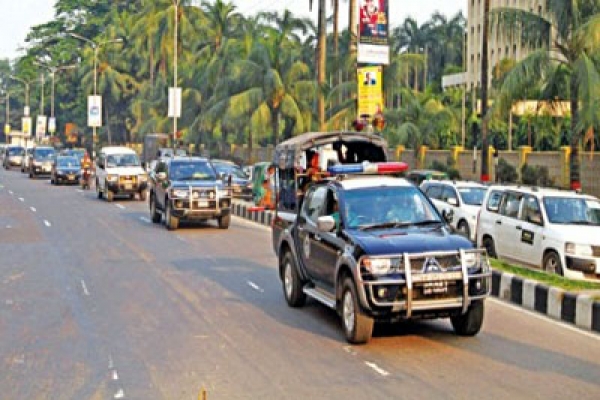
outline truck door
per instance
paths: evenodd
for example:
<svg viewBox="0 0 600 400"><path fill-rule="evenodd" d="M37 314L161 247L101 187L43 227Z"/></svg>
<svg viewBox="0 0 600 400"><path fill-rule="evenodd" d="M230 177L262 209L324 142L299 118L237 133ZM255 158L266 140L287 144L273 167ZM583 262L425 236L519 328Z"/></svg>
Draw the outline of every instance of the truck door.
<svg viewBox="0 0 600 400"><path fill-rule="evenodd" d="M318 258L320 252L319 248L321 236L317 228L317 220L323 211L327 190L326 186L312 187L308 192L298 219L297 231L295 240L298 254L301 261L311 279L321 280L319 272L319 262Z"/></svg>

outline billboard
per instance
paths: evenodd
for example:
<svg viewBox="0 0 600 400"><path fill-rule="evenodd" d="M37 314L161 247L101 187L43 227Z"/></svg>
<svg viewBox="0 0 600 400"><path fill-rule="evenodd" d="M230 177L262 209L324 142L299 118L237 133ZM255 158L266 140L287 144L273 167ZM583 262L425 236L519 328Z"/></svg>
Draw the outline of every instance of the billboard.
<svg viewBox="0 0 600 400"><path fill-rule="evenodd" d="M375 114L383 112L383 103L382 66L376 66L374 67L368 67L358 68L357 73L358 71L358 116L362 118L364 115L368 118L373 117Z"/></svg>
<svg viewBox="0 0 600 400"><path fill-rule="evenodd" d="M22 131L25 137L31 137L32 131L32 121L31 117L27 116L22 118Z"/></svg>
<svg viewBox="0 0 600 400"><path fill-rule="evenodd" d="M47 121L47 117L43 115L38 115L36 121L36 140L41 141L46 135Z"/></svg>
<svg viewBox="0 0 600 400"><path fill-rule="evenodd" d="M102 127L102 96L88 96L88 127Z"/></svg>
<svg viewBox="0 0 600 400"><path fill-rule="evenodd" d="M389 50L389 13L387 0L358 0L359 12L358 53L357 55L359 63L375 64L380 65L388 65L390 57Z"/></svg>

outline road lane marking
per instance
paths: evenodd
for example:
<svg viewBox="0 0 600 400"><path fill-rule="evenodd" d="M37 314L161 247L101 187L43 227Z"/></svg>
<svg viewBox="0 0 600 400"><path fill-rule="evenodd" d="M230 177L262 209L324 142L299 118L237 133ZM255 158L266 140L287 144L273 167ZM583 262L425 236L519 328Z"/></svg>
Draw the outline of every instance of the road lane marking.
<svg viewBox="0 0 600 400"><path fill-rule="evenodd" d="M146 223L151 223L151 220L149 218L145 217L140 217L140 220Z"/></svg>
<svg viewBox="0 0 600 400"><path fill-rule="evenodd" d="M17 199L20 201L23 202L25 201L25 199L21 197Z"/></svg>
<svg viewBox="0 0 600 400"><path fill-rule="evenodd" d="M584 330L584 328L580 328L572 325L568 323L555 320L546 315L535 312L512 304L503 301L495 298L489 297L487 300L495 303L501 305L505 306L514 310L522 312L527 314L540 320L542 320L554 325L562 327L573 332L579 333L590 338L600 341L600 335L595 333Z"/></svg>
<svg viewBox="0 0 600 400"><path fill-rule="evenodd" d="M10 229L13 227L11 225L7 225L6 228L6 229Z"/></svg>
<svg viewBox="0 0 600 400"><path fill-rule="evenodd" d="M35 207L30 207L30 210L35 213L37 211Z"/></svg>
<svg viewBox="0 0 600 400"><path fill-rule="evenodd" d="M177 239L184 243L188 243L187 240L182 237L178 235L177 236L176 235Z"/></svg>
<svg viewBox="0 0 600 400"><path fill-rule="evenodd" d="M112 379L116 381L117 380L119 379L118 375L117 370L113 370L112 377Z"/></svg>
<svg viewBox="0 0 600 400"><path fill-rule="evenodd" d="M126 207L121 204L115 204L116 207L122 209L123 211Z"/></svg>
<svg viewBox="0 0 600 400"><path fill-rule="evenodd" d="M84 193L84 191L80 189L76 189L77 192L80 193Z"/></svg>
<svg viewBox="0 0 600 400"><path fill-rule="evenodd" d="M85 281L82 278L81 283L83 291L86 296L90 296L90 294L86 285Z"/></svg>
<svg viewBox="0 0 600 400"><path fill-rule="evenodd" d="M114 363L111 355L109 353L108 362L108 367L109 369L113 369L114 367Z"/></svg>
<svg viewBox="0 0 600 400"><path fill-rule="evenodd" d="M373 363L366 361L365 360L365 364L376 372L383 376L389 376L389 372L386 371L381 368L374 363Z"/></svg>
<svg viewBox="0 0 600 400"><path fill-rule="evenodd" d="M10 195L14 195L14 192L11 190L8 191Z"/></svg>
<svg viewBox="0 0 600 400"><path fill-rule="evenodd" d="M123 389L119 389L115 395L114 394L114 399L123 399L125 397Z"/></svg>
<svg viewBox="0 0 600 400"><path fill-rule="evenodd" d="M264 293L264 290L258 286L258 285L251 281L247 281L247 283L250 287L259 292Z"/></svg>
<svg viewBox="0 0 600 400"><path fill-rule="evenodd" d="M51 223L49 221L45 220L44 219L44 224L48 227L52 226L51 225Z"/></svg>

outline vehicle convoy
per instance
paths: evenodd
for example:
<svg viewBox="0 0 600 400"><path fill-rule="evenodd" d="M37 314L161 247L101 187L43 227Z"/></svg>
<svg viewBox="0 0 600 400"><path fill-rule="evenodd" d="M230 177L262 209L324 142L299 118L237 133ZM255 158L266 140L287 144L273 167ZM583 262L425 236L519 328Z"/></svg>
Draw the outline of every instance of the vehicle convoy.
<svg viewBox="0 0 600 400"><path fill-rule="evenodd" d="M28 167L29 177L33 179L38 176L45 175L50 175L52 170L56 153L55 149L53 147L39 146L34 148L30 156L30 159Z"/></svg>
<svg viewBox="0 0 600 400"><path fill-rule="evenodd" d="M600 200L592 196L564 190L516 186L491 186L485 198L478 220L477 235L477 243L486 248L489 255L536 268L571 279L600 281Z"/></svg>
<svg viewBox="0 0 600 400"><path fill-rule="evenodd" d="M475 249L469 240L453 233L446 221L422 192L406 179L392 176L407 169L406 163L386 162L384 140L375 135L351 133L312 134L300 135L276 147L274 163L279 166L279 194L272 232L273 245L279 261L279 273L286 301L292 307L300 307L310 297L336 310L341 317L345 337L351 343L360 344L370 340L375 322L393 322L405 319L449 317L457 334L469 336L479 333L484 317L484 301L491 291L491 271L484 250ZM320 177L303 186L309 172L303 164L312 154L319 154ZM297 195L294 202L288 193Z"/></svg>
<svg viewBox="0 0 600 400"><path fill-rule="evenodd" d="M205 221L216 218L220 229L226 229L230 226L231 198L231 188L224 183L217 175L216 171L207 159L198 157L186 157L176 156L171 158L164 158L159 160L150 179L150 198L149 202L151 218L154 223L160 223L164 214L164 219L167 229L174 230L178 228L181 221Z"/></svg>
<svg viewBox="0 0 600 400"><path fill-rule="evenodd" d="M218 175L227 180L230 175L232 180L231 186L233 198L237 198L247 200L252 200L252 184L249 178L240 166L231 161L225 160L211 159L210 161Z"/></svg>
<svg viewBox="0 0 600 400"><path fill-rule="evenodd" d="M96 188L98 199L106 198L107 201L112 202L115 196L127 196L134 199L136 193L141 201L145 201L148 184L148 178L145 171L142 168L138 157L134 150L124 147L106 147L102 148L97 159L96 178Z"/></svg>

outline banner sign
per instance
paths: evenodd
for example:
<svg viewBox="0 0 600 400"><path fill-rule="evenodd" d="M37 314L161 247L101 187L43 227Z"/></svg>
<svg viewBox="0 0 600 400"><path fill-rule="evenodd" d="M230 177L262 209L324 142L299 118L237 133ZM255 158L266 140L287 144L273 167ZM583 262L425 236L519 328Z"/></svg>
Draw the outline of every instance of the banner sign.
<svg viewBox="0 0 600 400"><path fill-rule="evenodd" d="M102 127L102 96L88 96L88 127Z"/></svg>
<svg viewBox="0 0 600 400"><path fill-rule="evenodd" d="M358 0L359 12L358 53L357 55L359 63L375 64L380 65L388 65L390 57L389 52L389 27L388 23L389 19L388 0Z"/></svg>
<svg viewBox="0 0 600 400"><path fill-rule="evenodd" d="M38 141L42 140L45 137L46 133L47 121L47 117L43 115L39 115L37 116L36 125L36 137Z"/></svg>
<svg viewBox="0 0 600 400"><path fill-rule="evenodd" d="M24 135L24 137L31 137L32 131L32 122L31 117L23 117L22 120L22 131Z"/></svg>
<svg viewBox="0 0 600 400"><path fill-rule="evenodd" d="M368 67L358 68L358 117L361 118L365 117L369 119L378 113L383 113L382 66L377 66L375 67Z"/></svg>
<svg viewBox="0 0 600 400"><path fill-rule="evenodd" d="M179 87L170 87L168 94L168 117L174 117L181 118L181 107L182 89Z"/></svg>
<svg viewBox="0 0 600 400"><path fill-rule="evenodd" d="M48 132L52 134L54 134L56 131L56 118L54 117L50 117L48 121Z"/></svg>

